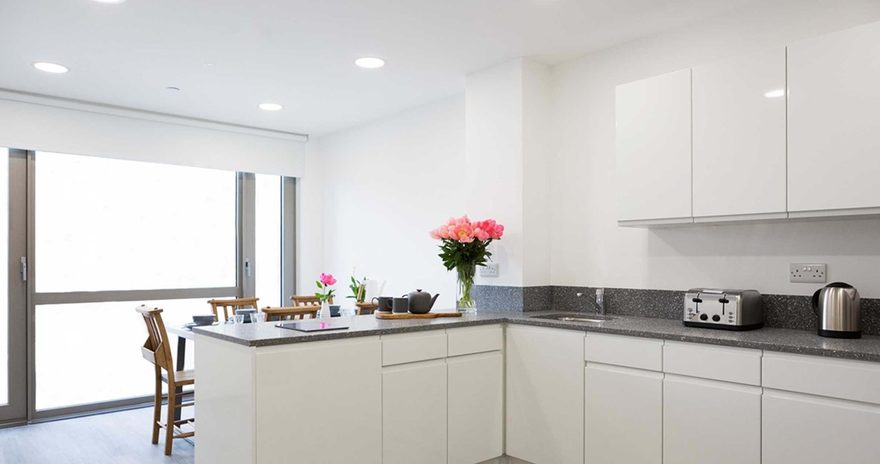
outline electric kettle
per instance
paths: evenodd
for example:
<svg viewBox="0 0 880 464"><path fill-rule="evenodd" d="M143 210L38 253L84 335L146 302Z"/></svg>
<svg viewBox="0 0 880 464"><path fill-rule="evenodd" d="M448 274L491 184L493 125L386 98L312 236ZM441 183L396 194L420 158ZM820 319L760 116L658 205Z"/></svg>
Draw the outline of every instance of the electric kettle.
<svg viewBox="0 0 880 464"><path fill-rule="evenodd" d="M860 297L857 290L849 284L838 282L834 282L816 291L812 298L812 306L819 318L818 335L825 337L838 338L861 338L861 330Z"/></svg>

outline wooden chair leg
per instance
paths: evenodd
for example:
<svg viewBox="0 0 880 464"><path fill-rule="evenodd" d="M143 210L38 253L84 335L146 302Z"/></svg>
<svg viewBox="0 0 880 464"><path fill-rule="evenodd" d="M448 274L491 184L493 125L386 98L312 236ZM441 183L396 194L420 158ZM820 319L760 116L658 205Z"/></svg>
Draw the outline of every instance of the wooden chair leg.
<svg viewBox="0 0 880 464"><path fill-rule="evenodd" d="M166 432L165 455L170 456L172 452L174 429L175 406L177 400L176 395L175 386L169 383L168 388L167 416L166 419Z"/></svg>
<svg viewBox="0 0 880 464"><path fill-rule="evenodd" d="M162 383L158 366L157 367L156 372L155 387L154 410L152 426L152 444L158 444L160 427L159 426L159 422L161 419L162 393Z"/></svg>

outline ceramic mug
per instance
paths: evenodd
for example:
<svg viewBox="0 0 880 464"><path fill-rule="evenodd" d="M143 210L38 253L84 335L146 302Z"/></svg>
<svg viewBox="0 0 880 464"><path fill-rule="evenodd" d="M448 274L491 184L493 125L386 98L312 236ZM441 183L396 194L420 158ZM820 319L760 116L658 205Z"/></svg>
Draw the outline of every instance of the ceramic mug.
<svg viewBox="0 0 880 464"><path fill-rule="evenodd" d="M378 311L387 312L391 312L393 308L393 297L379 296L381 297L373 297L372 302L377 304L378 308L377 309Z"/></svg>
<svg viewBox="0 0 880 464"><path fill-rule="evenodd" d="M394 297L393 300L392 309L394 313L407 313L409 310L409 299L405 297Z"/></svg>

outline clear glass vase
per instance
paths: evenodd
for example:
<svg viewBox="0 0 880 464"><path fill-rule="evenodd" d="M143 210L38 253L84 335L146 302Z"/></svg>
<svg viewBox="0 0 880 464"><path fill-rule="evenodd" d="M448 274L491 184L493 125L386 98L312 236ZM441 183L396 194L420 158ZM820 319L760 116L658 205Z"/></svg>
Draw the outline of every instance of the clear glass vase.
<svg viewBox="0 0 880 464"><path fill-rule="evenodd" d="M476 303L473 297L474 278L476 270L476 266L472 264L470 265L461 265L456 268L457 276L457 292L456 307L458 311L469 313L476 313Z"/></svg>

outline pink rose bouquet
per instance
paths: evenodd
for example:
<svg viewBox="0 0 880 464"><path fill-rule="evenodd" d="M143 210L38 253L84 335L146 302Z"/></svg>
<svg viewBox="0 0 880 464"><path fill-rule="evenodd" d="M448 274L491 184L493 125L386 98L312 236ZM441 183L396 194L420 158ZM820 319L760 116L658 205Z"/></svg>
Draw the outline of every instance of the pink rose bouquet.
<svg viewBox="0 0 880 464"><path fill-rule="evenodd" d="M320 277L316 284L319 291L314 294L321 302L332 302L333 296L335 289L329 288L337 282L337 281L332 274L321 273Z"/></svg>
<svg viewBox="0 0 880 464"><path fill-rule="evenodd" d="M445 224L430 232L431 237L441 241L439 256L447 270L456 270L459 284L459 292L457 305L460 310L470 310L476 306L471 294L477 266L484 266L492 255L487 248L492 241L501 239L504 232L504 226L491 219L480 221L472 221L466 216L458 218L452 218Z"/></svg>

